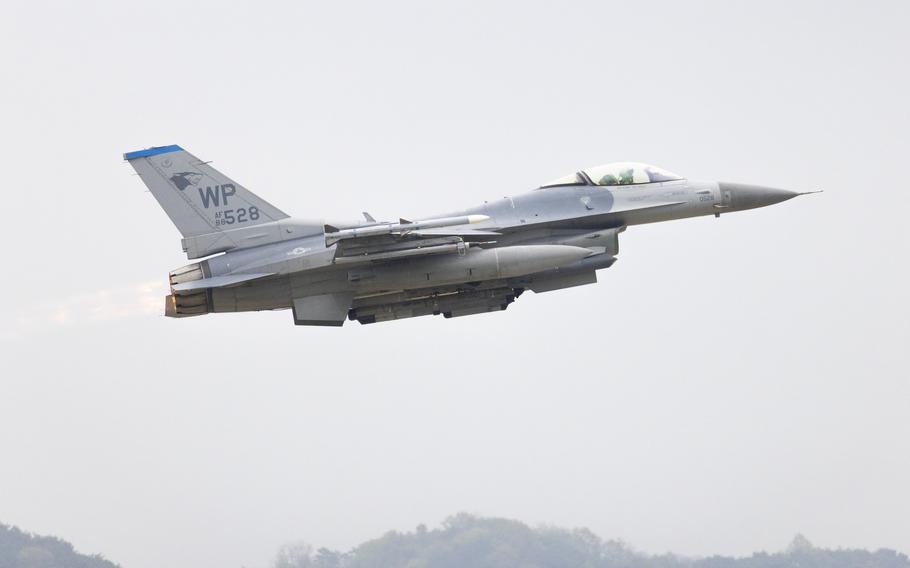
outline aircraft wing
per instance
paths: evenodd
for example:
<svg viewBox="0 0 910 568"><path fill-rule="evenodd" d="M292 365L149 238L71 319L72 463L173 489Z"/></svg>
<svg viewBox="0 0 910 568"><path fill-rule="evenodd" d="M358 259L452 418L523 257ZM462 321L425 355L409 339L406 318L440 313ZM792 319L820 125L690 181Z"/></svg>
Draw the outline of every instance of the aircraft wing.
<svg viewBox="0 0 910 568"><path fill-rule="evenodd" d="M334 245L336 251L334 260L335 264L360 264L376 261L384 261L409 257L458 252L462 252L470 246L472 239L466 238L462 235L446 235L442 236L428 235L409 235L400 237L387 236L383 237L368 237L341 241ZM490 236L485 236L480 242L490 242ZM478 235L472 235L476 239Z"/></svg>
<svg viewBox="0 0 910 568"><path fill-rule="evenodd" d="M479 215L466 216L414 221L401 220L397 223L378 223L344 229L340 229L329 225L325 226L325 241L327 247L335 246L336 251L335 264L357 264L375 261L453 252L462 252L474 242L490 242L501 234L494 231L472 229L468 225L487 220L488 216Z"/></svg>

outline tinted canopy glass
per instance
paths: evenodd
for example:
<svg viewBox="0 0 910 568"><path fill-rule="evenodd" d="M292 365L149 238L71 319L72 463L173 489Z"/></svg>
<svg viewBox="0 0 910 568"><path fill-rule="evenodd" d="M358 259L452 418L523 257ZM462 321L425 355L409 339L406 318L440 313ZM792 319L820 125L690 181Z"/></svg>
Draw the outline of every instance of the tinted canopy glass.
<svg viewBox="0 0 910 568"><path fill-rule="evenodd" d="M587 181L582 177L580 173L574 173L558 178L540 186L541 187L548 187L566 185L586 185Z"/></svg>
<svg viewBox="0 0 910 568"><path fill-rule="evenodd" d="M680 176L652 165L632 162L618 162L587 169L582 171L594 184L603 186L626 185L654 183L684 179Z"/></svg>
<svg viewBox="0 0 910 568"><path fill-rule="evenodd" d="M603 186L630 185L664 182L683 179L681 176L649 164L633 162L617 162L586 169L580 172L562 177L542 185L541 187L548 187L568 185L582 185L591 184Z"/></svg>

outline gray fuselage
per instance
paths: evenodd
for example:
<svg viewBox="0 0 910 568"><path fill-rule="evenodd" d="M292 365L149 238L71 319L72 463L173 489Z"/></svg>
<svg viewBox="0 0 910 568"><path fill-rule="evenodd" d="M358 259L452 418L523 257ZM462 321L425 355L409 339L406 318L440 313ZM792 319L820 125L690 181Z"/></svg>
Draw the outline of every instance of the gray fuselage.
<svg viewBox="0 0 910 568"><path fill-rule="evenodd" d="M369 297L420 291L422 295L446 292L466 282L488 281L492 287L511 286L521 277L539 273L543 280L553 279L556 271L570 275L574 272L588 272L612 265L618 252L617 234L627 226L735 211L735 191L723 191L724 183L675 180L665 182L612 187L572 185L543 188L438 217L484 215L490 218L470 227L477 230L491 230L502 234L479 248L472 248L462 255L444 254L373 263L363 266L314 265L313 251L325 246L324 236L320 234L225 254L206 260L205 276L245 273L273 273L277 276L243 286L211 290L211 312L290 308L294 298L350 291L355 308L360 299ZM582 258L547 270L546 263L516 261L517 267L506 271L480 258L488 249L546 244L603 249L602 258Z"/></svg>

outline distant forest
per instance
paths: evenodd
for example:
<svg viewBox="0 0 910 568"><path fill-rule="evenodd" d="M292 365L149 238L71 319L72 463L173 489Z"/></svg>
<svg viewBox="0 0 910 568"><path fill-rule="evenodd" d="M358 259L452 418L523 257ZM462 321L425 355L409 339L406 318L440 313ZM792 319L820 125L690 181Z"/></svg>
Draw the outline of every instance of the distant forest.
<svg viewBox="0 0 910 568"><path fill-rule="evenodd" d="M531 528L517 521L460 514L449 518L439 529L429 530L421 524L413 533L390 532L380 538L366 542L347 552L313 548L305 544L283 546L272 564L273 568L910 568L910 559L904 554L891 550L832 550L813 547L807 539L798 535L786 550L773 553L760 552L743 558L722 557L688 558L669 554L656 556L640 553L619 541L602 539L586 529L567 530L549 527ZM89 556L76 553L72 545L58 538L33 535L0 523L0 568L121 568L98 555Z"/></svg>
<svg viewBox="0 0 910 568"><path fill-rule="evenodd" d="M605 541L586 529L567 530L549 527L531 528L517 521L460 514L445 521L440 529L431 530L421 525L413 532L402 533L391 532L378 539L366 542L345 553L323 548L316 550L305 544L287 545L280 550L273 564L274 568L910 568L910 559L902 553L885 549L872 552L864 550L832 550L816 548L804 537L797 535L786 550L774 553L761 552L741 558L715 556L704 558L686 558L670 554L654 556L637 552L622 542L613 540Z"/></svg>
<svg viewBox="0 0 910 568"><path fill-rule="evenodd" d="M119 566L97 555L89 556L77 553L71 544L55 537L39 536L24 532L14 527L0 524L0 568L120 568Z"/></svg>

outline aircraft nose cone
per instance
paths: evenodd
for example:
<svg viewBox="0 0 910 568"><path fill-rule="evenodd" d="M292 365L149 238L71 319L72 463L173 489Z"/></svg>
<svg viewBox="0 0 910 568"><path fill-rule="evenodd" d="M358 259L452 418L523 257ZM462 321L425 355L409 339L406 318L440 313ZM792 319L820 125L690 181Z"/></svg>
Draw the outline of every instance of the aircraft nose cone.
<svg viewBox="0 0 910 568"><path fill-rule="evenodd" d="M719 187L725 201L730 200L730 206L736 210L741 210L762 207L778 203L796 197L798 192L761 186L726 182L719 182Z"/></svg>

